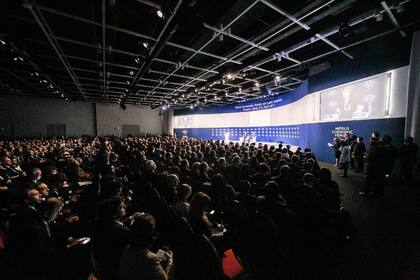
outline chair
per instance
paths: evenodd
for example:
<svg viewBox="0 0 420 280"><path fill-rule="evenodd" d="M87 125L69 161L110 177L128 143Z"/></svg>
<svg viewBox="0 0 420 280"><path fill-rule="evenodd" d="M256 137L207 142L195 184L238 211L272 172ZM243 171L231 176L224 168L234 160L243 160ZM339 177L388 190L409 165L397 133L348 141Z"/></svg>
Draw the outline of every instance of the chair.
<svg viewBox="0 0 420 280"><path fill-rule="evenodd" d="M177 220L169 237L170 239L170 247L173 251L174 255L175 275L177 279L183 279L190 280L196 279L194 274L191 268L191 264L193 260L193 257L191 253L193 251L194 245L193 241L195 237L194 233L190 225L186 219L182 217Z"/></svg>
<svg viewBox="0 0 420 280"><path fill-rule="evenodd" d="M194 274L195 279L208 280L224 280L227 278L224 274L222 266L222 262L216 249L213 244L207 236L203 235L198 235L194 243L194 247L192 251L192 261L190 267Z"/></svg>
<svg viewBox="0 0 420 280"><path fill-rule="evenodd" d="M263 213L257 212L251 216L251 222L249 230L248 248L245 252L245 258L248 264L253 279L278 280L280 274L283 255L280 249L280 243L278 237L277 228L271 219Z"/></svg>

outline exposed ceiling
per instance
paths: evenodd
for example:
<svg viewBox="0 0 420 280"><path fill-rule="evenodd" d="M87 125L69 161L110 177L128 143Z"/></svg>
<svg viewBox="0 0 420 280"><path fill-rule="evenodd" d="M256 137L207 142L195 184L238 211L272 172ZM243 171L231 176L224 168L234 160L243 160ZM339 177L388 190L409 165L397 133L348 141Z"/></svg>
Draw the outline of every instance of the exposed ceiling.
<svg viewBox="0 0 420 280"><path fill-rule="evenodd" d="M322 64L332 64L358 57L352 48L368 40L391 34L400 40L407 40L413 31L419 27L418 0L389 0L385 2L374 0L316 0L312 1L280 0L103 0L51 0L23 1L9 0L1 4L0 31L0 94L31 95L92 102L115 103L122 107L128 104L144 105L155 107L163 106L185 107L217 105L239 102L269 94L276 95L292 90L308 77L310 67ZM157 16L159 10L164 17Z"/></svg>

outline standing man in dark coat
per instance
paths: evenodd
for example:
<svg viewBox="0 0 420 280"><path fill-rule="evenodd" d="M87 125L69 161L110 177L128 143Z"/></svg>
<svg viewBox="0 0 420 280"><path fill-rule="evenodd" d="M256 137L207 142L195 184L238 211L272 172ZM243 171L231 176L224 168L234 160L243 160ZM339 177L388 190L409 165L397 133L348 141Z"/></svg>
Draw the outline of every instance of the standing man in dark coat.
<svg viewBox="0 0 420 280"><path fill-rule="evenodd" d="M401 171L403 182L407 184L410 184L412 179L412 173L415 165L417 161L417 156L419 148L417 144L413 142L415 141L413 137L407 137L404 142L403 146L401 148L401 154L400 152L401 160Z"/></svg>
<svg viewBox="0 0 420 280"><path fill-rule="evenodd" d="M363 137L359 136L361 137L357 137L357 141L353 149L352 158L356 161L356 165L357 167L355 170L355 172L360 173L364 171L364 156L366 152L366 147L363 141Z"/></svg>
<svg viewBox="0 0 420 280"><path fill-rule="evenodd" d="M383 163L386 162L386 154L385 150L384 145L380 140L379 136L379 132L373 132L371 138L369 149L367 155L367 163L365 183L365 187L364 191L359 192L360 195L365 195L372 194L379 195L383 194L385 181L386 165Z"/></svg>

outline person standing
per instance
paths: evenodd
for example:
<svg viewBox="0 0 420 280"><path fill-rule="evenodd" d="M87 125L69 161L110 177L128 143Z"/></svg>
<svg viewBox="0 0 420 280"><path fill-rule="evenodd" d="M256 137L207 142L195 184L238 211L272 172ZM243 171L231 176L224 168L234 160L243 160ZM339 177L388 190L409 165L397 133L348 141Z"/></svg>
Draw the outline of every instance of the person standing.
<svg viewBox="0 0 420 280"><path fill-rule="evenodd" d="M370 145L367 154L367 162L365 183L365 187L364 191L359 192L360 195L364 195L373 194L379 195L383 194L384 187L385 181L385 174L386 168L384 164L385 160L385 155L384 146L379 137L379 132L373 132L371 138Z"/></svg>
<svg viewBox="0 0 420 280"><path fill-rule="evenodd" d="M412 180L412 175L414 167L417 161L417 154L419 149L418 145L414 142L414 138L410 136L406 138L400 152L401 160L401 171L403 183L410 184Z"/></svg>
<svg viewBox="0 0 420 280"><path fill-rule="evenodd" d="M352 156L354 151L355 146L357 143L357 138L359 138L355 135L352 135L350 144L351 148L351 153L350 168L354 170L355 168L355 158Z"/></svg>
<svg viewBox="0 0 420 280"><path fill-rule="evenodd" d="M332 145L333 151L334 149L335 161L335 166L339 167L339 161L341 152L340 151L340 143L339 139L335 137L333 140Z"/></svg>
<svg viewBox="0 0 420 280"><path fill-rule="evenodd" d="M355 170L356 173L362 173L364 170L364 156L366 152L366 147L363 141L363 137L359 136L361 137L357 137L357 140L355 145L354 146L352 156L356 163L357 168Z"/></svg>
<svg viewBox="0 0 420 280"><path fill-rule="evenodd" d="M350 163L351 157L351 147L348 141L342 141L341 145L339 149L340 153L339 163L343 170L343 175L342 173L341 177L347 177L348 169Z"/></svg>

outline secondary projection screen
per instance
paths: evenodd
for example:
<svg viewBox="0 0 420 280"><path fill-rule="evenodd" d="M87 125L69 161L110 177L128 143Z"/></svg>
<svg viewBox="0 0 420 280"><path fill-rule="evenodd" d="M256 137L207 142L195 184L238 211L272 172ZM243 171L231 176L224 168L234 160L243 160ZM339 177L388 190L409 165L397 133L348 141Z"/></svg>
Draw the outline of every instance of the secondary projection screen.
<svg viewBox="0 0 420 280"><path fill-rule="evenodd" d="M375 77L343 86L324 91L321 94L321 107L320 118L322 121L367 119L383 117L385 110L385 75L382 74Z"/></svg>

